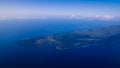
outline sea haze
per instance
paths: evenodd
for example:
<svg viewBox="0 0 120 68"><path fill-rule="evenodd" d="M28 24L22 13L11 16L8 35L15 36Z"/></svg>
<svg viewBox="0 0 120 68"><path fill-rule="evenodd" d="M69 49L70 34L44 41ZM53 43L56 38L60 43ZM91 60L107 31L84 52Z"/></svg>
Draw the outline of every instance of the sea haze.
<svg viewBox="0 0 120 68"><path fill-rule="evenodd" d="M53 34L61 33L70 32L78 30L84 30L101 28L110 26L119 25L120 25L120 21L118 20L102 20L94 19L90 20L86 19L26 19L22 20L18 19L13 19L15 20L0 20L0 66L1 68L4 67L9 68L7 67L18 68L28 68L26 67L33 68L31 67L37 68L41 68L39 67L46 68L60 68L58 67L64 68L68 67L77 68L92 68L90 67L97 68L104 68L102 67L111 68L115 68L115 66L119 65L120 61L120 47L116 46L94 46L83 48L74 48L63 50L59 50L55 48L50 47L34 46L24 46L16 45L14 42L14 41L26 38L36 37Z"/></svg>

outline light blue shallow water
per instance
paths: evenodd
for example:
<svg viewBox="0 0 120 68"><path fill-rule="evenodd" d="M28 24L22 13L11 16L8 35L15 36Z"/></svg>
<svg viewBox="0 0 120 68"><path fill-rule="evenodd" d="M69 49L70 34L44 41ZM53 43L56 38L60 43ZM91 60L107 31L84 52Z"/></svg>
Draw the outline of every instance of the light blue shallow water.
<svg viewBox="0 0 120 68"><path fill-rule="evenodd" d="M66 50L61 51L54 48L49 47L31 46L30 47L17 45L13 43L16 40L29 37L35 37L43 35L59 33L70 32L76 30L82 30L91 29L100 28L108 26L116 25L120 24L117 20L116 22L114 21L109 22L107 21L98 21L96 20L92 21L74 20L65 19L55 20L49 19L51 20L14 20L4 21L0 21L0 67L2 68L3 66L7 68L9 67L16 68L23 67L21 68L27 67L31 68L38 67L60 67L64 68L67 67L76 67L74 66L81 67L96 67L105 66L109 66L109 68L115 67L115 66L119 65L120 55L120 47L118 46L97 46L85 48L74 48Z"/></svg>

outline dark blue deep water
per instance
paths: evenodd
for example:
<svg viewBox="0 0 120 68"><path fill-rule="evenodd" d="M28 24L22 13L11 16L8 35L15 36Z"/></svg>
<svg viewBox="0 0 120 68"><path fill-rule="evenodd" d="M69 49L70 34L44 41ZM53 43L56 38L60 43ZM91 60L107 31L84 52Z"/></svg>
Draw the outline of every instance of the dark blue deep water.
<svg viewBox="0 0 120 68"><path fill-rule="evenodd" d="M15 40L19 40L25 38L32 37L36 37L44 35L60 33L69 32L76 30L82 30L100 28L120 24L119 21L100 21L96 20L90 21L78 20L60 19L50 19L46 20L6 20L8 21L2 20L0 22L0 68L120 68L120 46L111 46L107 45L101 46L93 46L85 48L74 48L63 50L58 50L55 48L50 47L34 46L22 46L14 44L14 43Z"/></svg>

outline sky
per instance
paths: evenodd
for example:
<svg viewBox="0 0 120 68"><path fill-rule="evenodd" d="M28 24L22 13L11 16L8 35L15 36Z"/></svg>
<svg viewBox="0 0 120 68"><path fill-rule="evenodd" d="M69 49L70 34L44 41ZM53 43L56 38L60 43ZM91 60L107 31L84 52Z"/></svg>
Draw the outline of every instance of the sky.
<svg viewBox="0 0 120 68"><path fill-rule="evenodd" d="M104 15L111 16L120 16L120 0L0 0L0 17L26 17L43 16L49 16L51 15L58 16L62 15L61 16L73 15L90 16L106 16Z"/></svg>

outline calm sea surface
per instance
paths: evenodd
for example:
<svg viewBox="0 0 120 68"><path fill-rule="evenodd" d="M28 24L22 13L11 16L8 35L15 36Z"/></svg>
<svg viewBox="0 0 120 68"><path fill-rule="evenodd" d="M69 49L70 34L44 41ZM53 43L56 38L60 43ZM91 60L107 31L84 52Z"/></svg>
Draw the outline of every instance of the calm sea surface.
<svg viewBox="0 0 120 68"><path fill-rule="evenodd" d="M30 37L38 37L44 35L60 33L69 32L77 30L82 30L91 29L100 28L108 26L116 25L120 24L118 21L100 21L96 20L90 21L78 20L60 19L50 19L46 20L6 20L8 21L2 20L0 22L0 68L81 68L120 68L119 66L120 64L120 46L108 46L110 45L102 46L95 46L84 48L74 48L63 50L58 50L55 48L50 47L32 46L22 46L14 44L14 41L17 40Z"/></svg>

